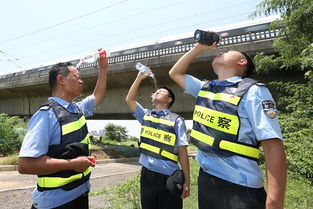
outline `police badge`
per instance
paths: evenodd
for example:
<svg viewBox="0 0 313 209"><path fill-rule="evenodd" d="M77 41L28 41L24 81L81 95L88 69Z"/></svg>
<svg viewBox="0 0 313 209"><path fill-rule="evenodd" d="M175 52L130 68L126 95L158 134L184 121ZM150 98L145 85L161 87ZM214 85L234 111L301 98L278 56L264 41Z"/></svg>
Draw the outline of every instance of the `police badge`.
<svg viewBox="0 0 313 209"><path fill-rule="evenodd" d="M262 101L262 107L265 113L269 118L274 119L277 115L277 110L275 102L272 100L266 100Z"/></svg>

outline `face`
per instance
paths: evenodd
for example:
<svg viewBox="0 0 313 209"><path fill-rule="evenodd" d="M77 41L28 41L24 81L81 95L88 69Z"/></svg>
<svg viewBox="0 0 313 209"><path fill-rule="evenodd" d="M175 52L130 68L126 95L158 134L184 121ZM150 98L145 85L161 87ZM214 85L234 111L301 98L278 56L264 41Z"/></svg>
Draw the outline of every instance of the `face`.
<svg viewBox="0 0 313 209"><path fill-rule="evenodd" d="M224 67L228 67L232 68L236 66L240 60L245 58L240 52L236 51L229 51L226 53L220 53L217 55L215 57L212 63L213 69L217 69L223 66Z"/></svg>
<svg viewBox="0 0 313 209"><path fill-rule="evenodd" d="M151 97L152 97L152 101L153 103L158 102L163 104L167 104L168 105L171 101L171 97L170 99L168 90L161 88L162 89L158 89L155 93L153 93Z"/></svg>
<svg viewBox="0 0 313 209"><path fill-rule="evenodd" d="M69 66L69 74L65 77L64 78L64 82L63 80L65 90L68 94L74 97L76 97L80 95L83 89L84 82L80 79L80 75L78 69L73 66Z"/></svg>

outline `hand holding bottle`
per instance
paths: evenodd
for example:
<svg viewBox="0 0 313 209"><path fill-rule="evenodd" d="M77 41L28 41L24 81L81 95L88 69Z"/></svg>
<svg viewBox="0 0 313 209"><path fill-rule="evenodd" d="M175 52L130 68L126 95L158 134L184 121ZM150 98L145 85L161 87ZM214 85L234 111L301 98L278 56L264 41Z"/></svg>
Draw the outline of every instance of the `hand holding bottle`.
<svg viewBox="0 0 313 209"><path fill-rule="evenodd" d="M149 77L154 78L154 74L152 72L149 67L146 66L139 62L138 62L135 67L136 67L136 69L142 73L144 73L146 75L151 76Z"/></svg>

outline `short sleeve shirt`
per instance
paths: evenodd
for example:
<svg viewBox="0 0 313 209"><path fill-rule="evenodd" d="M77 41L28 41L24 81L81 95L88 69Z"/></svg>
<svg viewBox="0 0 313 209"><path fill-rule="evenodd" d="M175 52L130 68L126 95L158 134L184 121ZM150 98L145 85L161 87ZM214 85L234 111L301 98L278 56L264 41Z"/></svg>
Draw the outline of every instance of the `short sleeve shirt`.
<svg viewBox="0 0 313 209"><path fill-rule="evenodd" d="M278 120L277 115L271 115L267 114L264 104L275 104L271 94L265 86L253 85L243 97L238 106L238 113L240 120L240 128L238 137L238 141L250 144L254 144L256 139L259 141L275 138L282 139L281 129ZM203 152L200 149L196 158L199 165L205 172L225 180L241 185L254 188L259 188L263 186L263 178L262 173L256 162L239 156L233 156L225 158L220 157ZM205 82L201 81L194 77L186 74L185 79L185 93L190 94L196 98L201 88ZM242 81L242 77L234 77L227 79L227 82L219 81L221 82L214 81L215 85L227 85L227 83L236 83Z"/></svg>
<svg viewBox="0 0 313 209"><path fill-rule="evenodd" d="M20 152L18 157L30 157L37 158L43 155L47 154L50 145L56 144L60 144L61 135L60 126L56 116L51 108L47 110L39 110L33 115L28 124L28 131L24 138ZM32 196L34 206L39 209L45 209L54 208L64 204L71 201L75 199L86 192L90 189L90 184L88 180L87 182L69 191L65 191L61 189L49 190L41 192L35 189ZM77 113L79 107L85 117L92 116L93 114L94 98L92 95L77 103L68 103L68 102L56 97L50 97L49 100L51 99L55 101L71 112Z"/></svg>
<svg viewBox="0 0 313 209"><path fill-rule="evenodd" d="M176 163L172 161L159 159L145 154L141 154L140 156L139 163L143 166L152 171L160 173L166 175L170 175L179 168L177 164L178 163ZM175 145L174 150L181 146L188 146L187 136L186 133L186 129L184 121L182 118L178 118L176 123L175 126L175 131L177 139L177 141ZM138 123L142 124L143 118L146 113L147 113L148 109L144 109L138 102L136 105L136 112L132 115L140 122ZM170 113L170 110L166 109L156 113L155 109L151 111L157 114L165 115Z"/></svg>

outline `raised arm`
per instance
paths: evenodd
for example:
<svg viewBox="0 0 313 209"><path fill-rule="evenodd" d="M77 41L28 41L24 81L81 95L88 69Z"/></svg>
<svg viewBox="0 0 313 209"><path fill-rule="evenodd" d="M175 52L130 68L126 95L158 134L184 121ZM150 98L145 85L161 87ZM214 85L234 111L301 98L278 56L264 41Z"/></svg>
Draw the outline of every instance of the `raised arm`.
<svg viewBox="0 0 313 209"><path fill-rule="evenodd" d="M209 46L197 43L193 48L181 57L171 69L169 72L169 75L172 80L174 80L177 84L183 88L185 88L185 75L188 68L193 59L194 59L205 50L209 50L217 46L215 42L212 46Z"/></svg>
<svg viewBox="0 0 313 209"><path fill-rule="evenodd" d="M139 72L135 80L130 88L125 100L131 111L132 112L136 112L136 100L139 86L142 81L143 80L148 77L151 73L146 74Z"/></svg>
<svg viewBox="0 0 313 209"><path fill-rule="evenodd" d="M93 95L95 99L94 102L94 106L98 105L104 97L106 89L107 77L108 62L107 57L100 56L99 61L98 59L99 67L100 69L98 74L98 78L94 91L93 90Z"/></svg>
<svg viewBox="0 0 313 209"><path fill-rule="evenodd" d="M270 139L268 140L261 141L261 144L264 149L265 158L265 162L267 182L267 192L266 209L284 209L284 199L286 186L287 176L287 165L285 153L282 140L276 139Z"/></svg>

